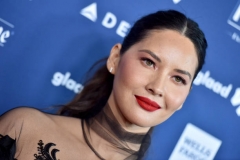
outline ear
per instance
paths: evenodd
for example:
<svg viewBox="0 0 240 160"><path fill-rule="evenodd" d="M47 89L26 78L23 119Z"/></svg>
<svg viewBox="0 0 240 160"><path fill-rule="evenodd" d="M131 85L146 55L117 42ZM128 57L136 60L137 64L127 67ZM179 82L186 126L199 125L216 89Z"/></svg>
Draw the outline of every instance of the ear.
<svg viewBox="0 0 240 160"><path fill-rule="evenodd" d="M107 61L107 67L110 73L115 74L118 67L118 64L120 60L121 54L120 56L120 51L122 46L119 42L118 44L115 44L112 48L110 52L110 54Z"/></svg>

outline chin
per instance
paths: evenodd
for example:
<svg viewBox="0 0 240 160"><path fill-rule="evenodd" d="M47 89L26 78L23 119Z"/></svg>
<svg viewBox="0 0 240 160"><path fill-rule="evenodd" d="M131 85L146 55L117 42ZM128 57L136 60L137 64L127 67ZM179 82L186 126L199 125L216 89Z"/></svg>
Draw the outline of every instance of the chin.
<svg viewBox="0 0 240 160"><path fill-rule="evenodd" d="M140 127L154 127L162 123L167 120L167 119L171 117L172 116L164 116L158 115L151 113L146 113L144 114L140 113L138 114L134 114L136 115L131 114L127 114L126 117L127 120L132 124L136 125Z"/></svg>
<svg viewBox="0 0 240 160"><path fill-rule="evenodd" d="M129 114L131 115L127 115L126 118L129 122L131 124L133 124L140 127L153 127L161 123L162 122L154 122L153 118L152 120L153 117L148 118L150 117L149 116L135 115Z"/></svg>

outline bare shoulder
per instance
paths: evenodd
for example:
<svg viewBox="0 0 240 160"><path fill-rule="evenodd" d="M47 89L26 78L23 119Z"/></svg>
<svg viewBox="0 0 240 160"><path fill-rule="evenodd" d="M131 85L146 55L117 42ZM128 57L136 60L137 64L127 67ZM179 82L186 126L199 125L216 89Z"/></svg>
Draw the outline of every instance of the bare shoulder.
<svg viewBox="0 0 240 160"><path fill-rule="evenodd" d="M39 134L44 131L49 130L47 131L53 130L53 128L56 130L61 130L61 132L66 131L72 132L72 134L81 130L81 120L77 118L67 117L58 115L54 115L42 112L37 109L33 108L23 107L19 107L21 108L16 108L9 111L3 114L0 118L0 134L5 135L7 134L12 136L9 137L16 138L21 133L24 128L24 133L30 133L36 130Z"/></svg>
<svg viewBox="0 0 240 160"><path fill-rule="evenodd" d="M7 112L0 117L0 134L9 136L13 139L16 139L16 143L17 149L16 153L17 159L25 159L25 157L30 157L26 159L30 159L33 155L37 153L37 149L39 146L39 142L41 141L45 144L52 144L56 145L56 149L58 149L61 151L56 155L59 157L70 157L77 153L78 149L85 149L86 147L85 142L82 136L81 120L77 118L66 117L58 115L53 115L39 111L39 110L32 108L20 107ZM67 154L63 151L68 151ZM68 158L62 158L65 159L70 159Z"/></svg>
<svg viewBox="0 0 240 160"><path fill-rule="evenodd" d="M49 115L38 110L33 108L21 107L20 108L16 108L9 111L0 116L0 134L5 135L7 134L11 136L10 137L17 139L17 135L19 135L23 128L23 126L26 130L27 128L36 126L36 124L41 124L48 123L52 120L51 119Z"/></svg>
<svg viewBox="0 0 240 160"><path fill-rule="evenodd" d="M51 120L57 127L57 128L61 130L61 132L69 132L64 134L71 134L71 136L76 137L82 137L82 128L81 119L77 118L64 116L60 115L48 115Z"/></svg>
<svg viewBox="0 0 240 160"><path fill-rule="evenodd" d="M42 119L46 119L50 117L45 113L38 110L34 108L23 107L19 107L11 110L3 114L0 118L0 123L6 123L11 122L9 123L24 122L26 120L35 120L40 118Z"/></svg>
<svg viewBox="0 0 240 160"><path fill-rule="evenodd" d="M15 108L11 110L10 110L2 115L1 114L0 121L1 121L9 119L23 119L27 117L29 118L33 118L36 117L36 118L40 116L44 116L44 113L34 108L26 107L18 107L20 108Z"/></svg>

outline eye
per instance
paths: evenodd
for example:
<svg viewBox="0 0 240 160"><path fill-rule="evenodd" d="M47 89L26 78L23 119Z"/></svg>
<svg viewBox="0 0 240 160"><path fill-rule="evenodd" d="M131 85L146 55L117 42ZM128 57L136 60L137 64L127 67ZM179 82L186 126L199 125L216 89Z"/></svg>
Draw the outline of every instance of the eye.
<svg viewBox="0 0 240 160"><path fill-rule="evenodd" d="M144 64L150 67L154 67L153 68L155 67L155 63L151 60L147 58L143 58L141 59L144 63Z"/></svg>
<svg viewBox="0 0 240 160"><path fill-rule="evenodd" d="M174 79L177 83L181 83L185 85L186 83L186 82L183 78L179 76L175 76Z"/></svg>

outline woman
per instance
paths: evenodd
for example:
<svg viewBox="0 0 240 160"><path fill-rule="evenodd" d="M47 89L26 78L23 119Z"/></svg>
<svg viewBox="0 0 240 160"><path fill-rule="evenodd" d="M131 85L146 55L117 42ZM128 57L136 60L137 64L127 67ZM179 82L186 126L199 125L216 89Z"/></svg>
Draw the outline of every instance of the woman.
<svg viewBox="0 0 240 160"><path fill-rule="evenodd" d="M60 109L59 114L64 116L46 114L34 109L26 108L18 108L8 112L3 115L0 120L0 149L1 157L5 157L5 159L11 159L15 158L19 160L45 159L49 160L62 159L60 160L99 159L107 159L111 160L122 159L142 159L150 143L150 134L153 127L161 123L167 119L176 111L181 108L191 88L192 83L197 74L201 69L204 61L207 43L203 33L195 22L176 11L171 10L167 11L161 11L145 16L136 22L122 43L114 45L106 62L86 84L82 92L71 102Z"/></svg>

